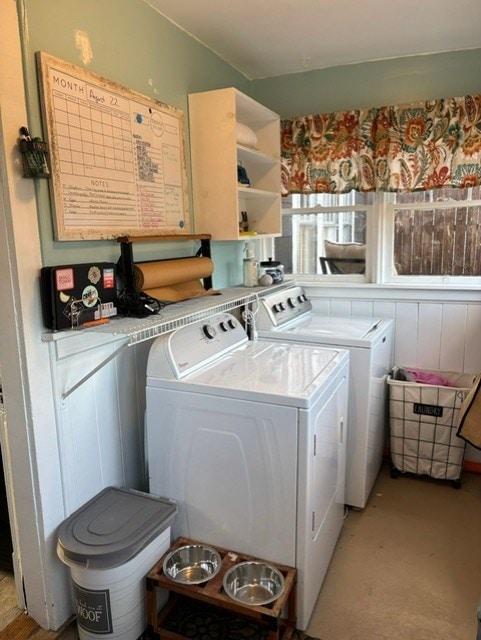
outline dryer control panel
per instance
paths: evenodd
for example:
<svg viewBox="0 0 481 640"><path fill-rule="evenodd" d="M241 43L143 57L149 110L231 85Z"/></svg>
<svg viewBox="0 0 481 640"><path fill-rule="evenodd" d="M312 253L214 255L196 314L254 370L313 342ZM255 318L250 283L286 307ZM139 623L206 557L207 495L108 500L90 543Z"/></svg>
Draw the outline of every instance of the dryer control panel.
<svg viewBox="0 0 481 640"><path fill-rule="evenodd" d="M296 286L290 288L275 292L259 299L259 309L256 321L256 328L259 330L270 330L285 324L306 314L312 310L312 306L302 287Z"/></svg>
<svg viewBox="0 0 481 640"><path fill-rule="evenodd" d="M148 365L149 375L153 375L163 378L181 378L249 341L247 333L237 318L229 313L221 313L179 328L168 334L156 338L149 353L149 361Z"/></svg>

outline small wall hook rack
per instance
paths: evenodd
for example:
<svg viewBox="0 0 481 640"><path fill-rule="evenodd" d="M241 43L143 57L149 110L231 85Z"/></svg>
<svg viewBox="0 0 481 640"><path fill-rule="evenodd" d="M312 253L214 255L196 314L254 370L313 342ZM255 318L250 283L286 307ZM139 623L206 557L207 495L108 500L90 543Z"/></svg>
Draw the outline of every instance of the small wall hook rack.
<svg viewBox="0 0 481 640"><path fill-rule="evenodd" d="M49 178L51 174L49 163L48 145L37 137L32 139L27 128L28 127L20 127L20 134L19 147L22 155L23 175L27 178Z"/></svg>

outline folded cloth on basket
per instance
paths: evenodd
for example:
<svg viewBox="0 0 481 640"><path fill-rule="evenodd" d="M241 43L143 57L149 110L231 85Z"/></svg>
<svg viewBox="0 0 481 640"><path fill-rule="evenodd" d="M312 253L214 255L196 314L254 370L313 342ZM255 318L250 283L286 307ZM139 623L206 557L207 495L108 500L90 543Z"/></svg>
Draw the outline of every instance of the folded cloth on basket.
<svg viewBox="0 0 481 640"><path fill-rule="evenodd" d="M457 435L476 448L481 449L481 373L476 378L472 388L464 400L459 412L458 419L458 426Z"/></svg>

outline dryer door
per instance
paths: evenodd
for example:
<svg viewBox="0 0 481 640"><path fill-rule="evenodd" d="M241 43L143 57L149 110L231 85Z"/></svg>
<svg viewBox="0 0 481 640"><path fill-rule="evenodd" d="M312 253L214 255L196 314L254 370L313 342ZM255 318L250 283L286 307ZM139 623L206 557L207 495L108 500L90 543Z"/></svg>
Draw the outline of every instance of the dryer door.
<svg viewBox="0 0 481 640"><path fill-rule="evenodd" d="M348 399L348 363L345 363L318 401L308 412L300 411L298 519L297 561L298 577L298 615L297 622L300 629L306 628L322 584L343 523L346 450L346 419Z"/></svg>

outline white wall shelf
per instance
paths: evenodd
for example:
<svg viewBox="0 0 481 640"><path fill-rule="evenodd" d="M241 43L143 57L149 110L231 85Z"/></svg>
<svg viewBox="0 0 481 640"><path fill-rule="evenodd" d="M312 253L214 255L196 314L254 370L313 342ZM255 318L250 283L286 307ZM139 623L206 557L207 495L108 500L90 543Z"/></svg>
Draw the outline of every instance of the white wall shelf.
<svg viewBox="0 0 481 640"><path fill-rule="evenodd" d="M243 238L239 229L240 211L247 211L249 231L262 236L279 236L281 232L280 155L280 119L278 115L234 88L227 88L189 95L189 114L195 230L199 233L209 233L213 240L238 240ZM254 133L257 141L255 146L247 146L238 142L238 123L249 127ZM237 167L240 163L245 169L250 182L250 187L238 185Z"/></svg>

